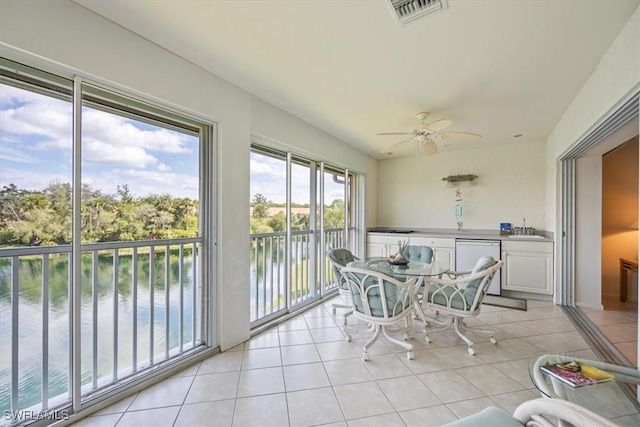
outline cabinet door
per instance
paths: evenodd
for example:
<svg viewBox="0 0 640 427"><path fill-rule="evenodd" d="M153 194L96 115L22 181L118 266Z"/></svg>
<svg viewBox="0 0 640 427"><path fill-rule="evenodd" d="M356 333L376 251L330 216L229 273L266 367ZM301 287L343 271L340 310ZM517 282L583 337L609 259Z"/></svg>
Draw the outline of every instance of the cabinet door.
<svg viewBox="0 0 640 427"><path fill-rule="evenodd" d="M435 253L436 263L437 267L446 269L451 270L455 270L455 260L454 256L455 250L447 247L432 247Z"/></svg>
<svg viewBox="0 0 640 427"><path fill-rule="evenodd" d="M367 245L367 258L374 257L388 257L388 245L381 243L373 243L369 242Z"/></svg>
<svg viewBox="0 0 640 427"><path fill-rule="evenodd" d="M502 258L504 262L502 274L502 289L509 290L527 292L551 295L553 292L552 286L553 264L553 257L551 253L529 252L506 250L502 252Z"/></svg>

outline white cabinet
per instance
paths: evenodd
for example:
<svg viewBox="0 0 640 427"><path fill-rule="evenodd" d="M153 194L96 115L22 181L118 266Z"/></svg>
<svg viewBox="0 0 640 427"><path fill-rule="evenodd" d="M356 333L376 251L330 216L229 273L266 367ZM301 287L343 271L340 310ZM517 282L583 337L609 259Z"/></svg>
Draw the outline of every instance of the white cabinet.
<svg viewBox="0 0 640 427"><path fill-rule="evenodd" d="M429 246L434 250L436 257L436 264L440 267L452 270L455 269L455 238L429 238L429 237L401 234L382 235L369 233L367 236L367 257L387 257L398 252L398 241L407 242L411 245L420 246Z"/></svg>
<svg viewBox="0 0 640 427"><path fill-rule="evenodd" d="M502 270L502 290L515 291L552 295L553 293L553 242L547 242L511 241L503 240L502 245L502 259L504 263Z"/></svg>
<svg viewBox="0 0 640 427"><path fill-rule="evenodd" d="M455 238L441 238L419 237L410 237L410 244L418 246L430 246L435 252L436 263L437 267L451 270L455 270Z"/></svg>
<svg viewBox="0 0 640 427"><path fill-rule="evenodd" d="M398 241L406 242L409 239L404 235L387 235L367 234L367 257L387 257L398 252Z"/></svg>

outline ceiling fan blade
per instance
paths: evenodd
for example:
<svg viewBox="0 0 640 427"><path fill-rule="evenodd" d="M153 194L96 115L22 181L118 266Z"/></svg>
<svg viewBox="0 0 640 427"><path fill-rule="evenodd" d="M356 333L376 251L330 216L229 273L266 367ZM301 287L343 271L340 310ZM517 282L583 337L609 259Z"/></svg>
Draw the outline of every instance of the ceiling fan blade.
<svg viewBox="0 0 640 427"><path fill-rule="evenodd" d="M451 139L467 141L471 141L481 139L481 135L471 133L461 132L444 132L440 135L442 139Z"/></svg>
<svg viewBox="0 0 640 427"><path fill-rule="evenodd" d="M437 153L438 152L438 148L436 144L433 140L429 139L425 140L427 141L424 141L421 148L424 153L428 155L433 155Z"/></svg>
<svg viewBox="0 0 640 427"><path fill-rule="evenodd" d="M404 140L393 144L379 151L382 153L391 153L391 150L396 147L409 142L411 140Z"/></svg>
<svg viewBox="0 0 640 427"><path fill-rule="evenodd" d="M382 133L378 133L375 135L410 135L413 133L409 132L386 132Z"/></svg>
<svg viewBox="0 0 640 427"><path fill-rule="evenodd" d="M431 131L439 132L445 129L451 125L452 121L444 119L443 119L424 125L424 129L433 130Z"/></svg>

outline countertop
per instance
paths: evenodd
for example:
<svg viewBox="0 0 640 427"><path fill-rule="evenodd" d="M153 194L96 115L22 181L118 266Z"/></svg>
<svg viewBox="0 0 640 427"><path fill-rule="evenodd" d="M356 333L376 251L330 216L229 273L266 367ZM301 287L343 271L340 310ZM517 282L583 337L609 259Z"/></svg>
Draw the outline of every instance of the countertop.
<svg viewBox="0 0 640 427"><path fill-rule="evenodd" d="M373 233L388 236L403 236L407 237L411 236L468 239L527 241L553 241L553 233L536 230L535 236L501 235L499 230L475 229L462 229L464 230L450 229L410 228L406 227L372 227L367 230L368 233Z"/></svg>

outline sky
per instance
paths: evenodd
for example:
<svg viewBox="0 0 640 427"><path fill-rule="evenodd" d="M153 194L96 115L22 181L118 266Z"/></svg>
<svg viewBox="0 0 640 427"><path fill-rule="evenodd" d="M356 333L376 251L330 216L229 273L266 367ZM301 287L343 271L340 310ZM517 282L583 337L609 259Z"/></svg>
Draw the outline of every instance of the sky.
<svg viewBox="0 0 640 427"><path fill-rule="evenodd" d="M262 194L268 200L278 203L286 203L286 171L285 160L250 152L250 185L251 201L258 194ZM310 168L293 163L291 172L292 178L292 202L299 204L309 204ZM325 173L325 204L329 205L333 200L338 199L344 200L344 185L334 182L331 174Z"/></svg>
<svg viewBox="0 0 640 427"><path fill-rule="evenodd" d="M132 195L141 197L152 194L168 194L172 196L198 199L199 183L198 169L199 161L198 138L193 136L84 106L82 118L82 183L105 194L115 194L118 185L127 184ZM42 190L52 183L72 183L72 103L0 83L0 187L12 184L27 190ZM258 193L277 203L285 203L285 161L251 152L250 163L251 178L250 200ZM292 168L292 202L302 204L309 204L309 168L294 164ZM344 186L331 180L331 174L325 174L325 203L329 204L336 199L344 199Z"/></svg>
<svg viewBox="0 0 640 427"><path fill-rule="evenodd" d="M100 189L104 194L114 194L118 185L128 184L133 196L143 196L151 194L169 194L174 197L198 198L199 185L198 170L198 138L193 136L89 108L84 106L82 120L82 183L87 184L94 190ZM72 178L72 103L0 83L0 187L13 183L21 189L42 190L51 183L70 183Z"/></svg>

